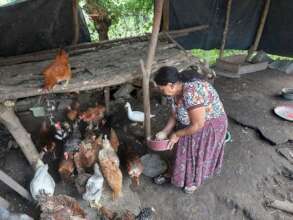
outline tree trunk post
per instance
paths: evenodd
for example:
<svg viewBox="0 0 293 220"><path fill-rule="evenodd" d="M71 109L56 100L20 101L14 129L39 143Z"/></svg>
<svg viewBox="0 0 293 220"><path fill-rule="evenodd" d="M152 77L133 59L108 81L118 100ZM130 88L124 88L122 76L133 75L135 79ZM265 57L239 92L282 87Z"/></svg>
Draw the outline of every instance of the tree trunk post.
<svg viewBox="0 0 293 220"><path fill-rule="evenodd" d="M32 141L31 136L25 129L18 118L15 114L14 110L14 106L7 106L3 104L0 103L0 122L7 128L14 138L20 147L26 158L30 164L35 170L37 162L40 158L39 154L33 142Z"/></svg>
<svg viewBox="0 0 293 220"><path fill-rule="evenodd" d="M249 50L248 49L248 53L246 59L247 62L250 62L252 58L253 53L257 50L260 40L261 39L264 27L266 21L270 6L271 0L266 0L263 12L261 18L259 26L257 32L255 40L253 44Z"/></svg>
<svg viewBox="0 0 293 220"><path fill-rule="evenodd" d="M144 103L145 121L145 132L146 138L148 141L151 137L151 132L150 111L150 105L149 82L152 69L152 65L154 60L155 53L157 45L159 31L160 29L161 20L162 16L162 12L164 0L156 0L155 3L155 11L154 15L152 33L149 45L146 64L145 68L146 76L147 77L143 77L143 93L144 91L143 98Z"/></svg>
<svg viewBox="0 0 293 220"><path fill-rule="evenodd" d="M224 29L223 34L222 42L220 50L219 56L220 60L223 56L226 43L226 41L228 33L230 18L231 12L232 0L228 0L227 5L226 17L225 21L225 25Z"/></svg>

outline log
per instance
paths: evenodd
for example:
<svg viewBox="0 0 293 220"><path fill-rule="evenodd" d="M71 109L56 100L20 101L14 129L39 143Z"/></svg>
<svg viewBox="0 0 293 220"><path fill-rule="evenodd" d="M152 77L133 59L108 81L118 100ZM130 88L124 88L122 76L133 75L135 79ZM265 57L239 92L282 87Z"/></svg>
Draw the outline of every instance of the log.
<svg viewBox="0 0 293 220"><path fill-rule="evenodd" d="M32 198L29 192L22 186L9 176L1 170L0 171L0 180L5 183L5 184L16 192L24 198L28 200L28 201L32 201Z"/></svg>
<svg viewBox="0 0 293 220"><path fill-rule="evenodd" d="M152 67L156 50L161 21L162 16L162 12L164 1L165 0L156 0L155 3L155 12L154 16L153 23L152 33L148 49L147 59L145 69L145 75L146 75L143 79L143 98L144 102L145 122L145 132L146 138L147 140L151 138L151 132L150 113L150 109L149 84L150 76L152 71ZM144 66L142 62L141 66L143 70Z"/></svg>
<svg viewBox="0 0 293 220"><path fill-rule="evenodd" d="M274 201L270 201L266 202L266 206L269 207L277 209L293 214L293 203L288 201L272 200Z"/></svg>
<svg viewBox="0 0 293 220"><path fill-rule="evenodd" d="M264 27L266 21L270 6L271 0L266 0L265 6L263 11L261 19L257 32L255 40L251 48L249 50L246 59L247 62L251 62L252 57L253 53L257 50L260 40L261 39Z"/></svg>
<svg viewBox="0 0 293 220"><path fill-rule="evenodd" d="M24 154L26 158L30 164L34 169L36 169L36 165L39 158L39 154L34 144L31 139L31 136L25 129L22 125L18 118L15 114L13 107L8 107L3 104L0 104L0 122L7 128L14 138Z"/></svg>
<svg viewBox="0 0 293 220"><path fill-rule="evenodd" d="M228 0L227 7L226 16L225 25L223 33L222 43L221 46L219 56L220 60L223 56L224 51L226 43L226 42L228 31L230 19L231 9L232 4L232 0Z"/></svg>

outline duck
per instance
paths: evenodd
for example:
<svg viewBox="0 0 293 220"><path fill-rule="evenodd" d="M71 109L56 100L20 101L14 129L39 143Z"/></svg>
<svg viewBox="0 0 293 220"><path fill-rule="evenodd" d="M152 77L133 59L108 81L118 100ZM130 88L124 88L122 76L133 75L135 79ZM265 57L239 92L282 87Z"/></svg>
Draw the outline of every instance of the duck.
<svg viewBox="0 0 293 220"><path fill-rule="evenodd" d="M143 124L145 116L144 112L138 111L132 111L132 110L131 106L129 102L126 102L125 107L127 111L128 119L134 122L142 122ZM151 114L150 117L151 118L155 117L156 116Z"/></svg>

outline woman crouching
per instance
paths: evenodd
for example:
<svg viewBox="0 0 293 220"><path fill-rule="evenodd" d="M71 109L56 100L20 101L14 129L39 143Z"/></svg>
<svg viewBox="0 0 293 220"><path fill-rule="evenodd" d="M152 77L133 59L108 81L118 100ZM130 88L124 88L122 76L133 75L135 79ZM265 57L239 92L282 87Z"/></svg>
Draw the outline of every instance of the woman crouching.
<svg viewBox="0 0 293 220"><path fill-rule="evenodd" d="M192 193L209 177L220 171L223 162L224 148L224 142L227 130L227 118L221 101L218 94L211 84L203 80L196 77L197 72L189 71L184 71L180 73L173 67L162 67L158 72L154 79L161 92L165 95L171 97L172 103L172 112L168 121L163 130L156 134L157 139L163 139L169 136L169 150L175 146L175 158L171 174L160 175L154 179L155 183L161 184L170 180L172 184L178 187L182 187L186 193Z"/></svg>

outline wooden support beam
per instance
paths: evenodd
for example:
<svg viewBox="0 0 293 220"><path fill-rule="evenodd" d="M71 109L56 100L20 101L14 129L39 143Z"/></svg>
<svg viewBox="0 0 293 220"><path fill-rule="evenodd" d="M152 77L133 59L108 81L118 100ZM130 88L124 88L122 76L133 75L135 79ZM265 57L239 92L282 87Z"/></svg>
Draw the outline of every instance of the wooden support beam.
<svg viewBox="0 0 293 220"><path fill-rule="evenodd" d="M77 0L72 0L72 4L73 20L73 28L74 32L73 37L74 35L72 42L73 45L77 44L79 40L79 28L80 30L79 19L78 9L79 1Z"/></svg>
<svg viewBox="0 0 293 220"><path fill-rule="evenodd" d="M223 56L224 50L225 49L226 41L228 33L230 18L232 2L232 0L228 0L227 5L226 17L225 21L225 25L223 33L222 43L221 46L219 56L220 60Z"/></svg>
<svg viewBox="0 0 293 220"><path fill-rule="evenodd" d="M24 198L28 200L28 201L32 201L32 198L29 192L23 187L13 179L1 170L0 171L0 180L5 183L5 184L16 192Z"/></svg>
<svg viewBox="0 0 293 220"><path fill-rule="evenodd" d="M145 121L145 132L146 138L147 140L151 138L151 132L150 111L150 107L149 82L153 63L156 49L158 40L158 38L160 27L162 15L162 11L164 2L164 0L156 0L155 3L155 12L154 16L153 23L152 33L149 45L145 70L147 76L143 78L143 99L144 103Z"/></svg>
<svg viewBox="0 0 293 220"><path fill-rule="evenodd" d="M38 152L34 144L31 139L31 136L25 129L22 125L18 118L15 114L14 110L14 106L9 106L0 103L0 122L7 128L14 138L20 147L26 158L30 164L35 170L36 168L36 164L40 157Z"/></svg>
<svg viewBox="0 0 293 220"><path fill-rule="evenodd" d="M246 59L246 61L249 62L251 61L253 53L257 50L260 40L261 39L264 27L268 14L270 6L271 0L266 0L265 5L261 18L259 26L257 32L255 40L253 44L249 50Z"/></svg>

